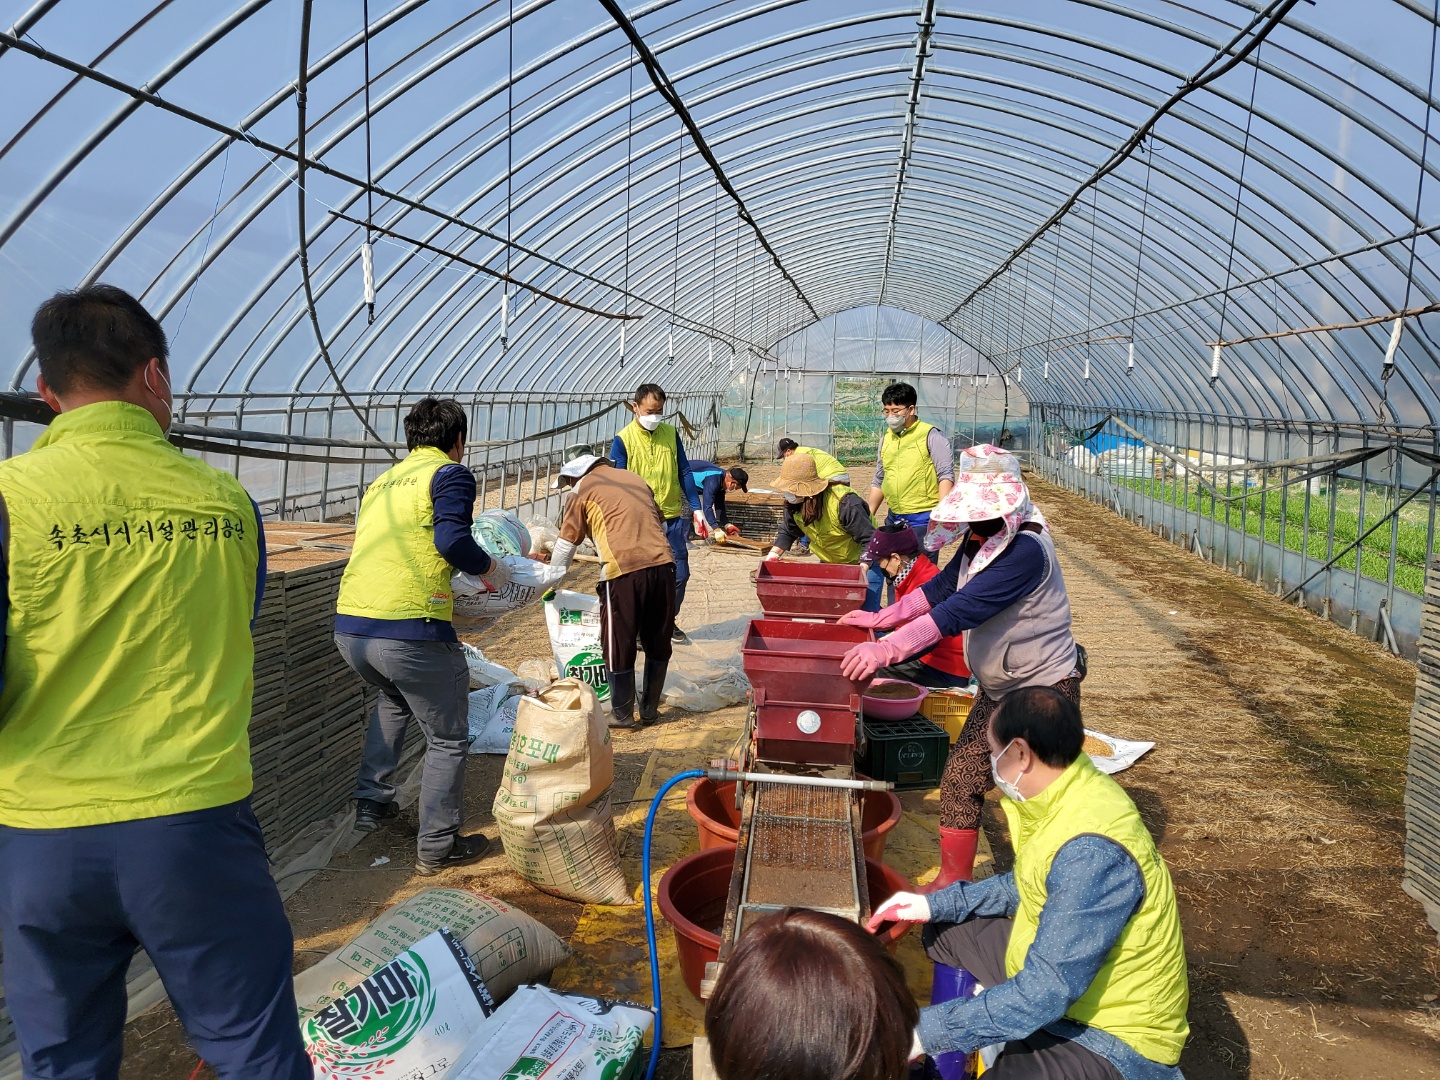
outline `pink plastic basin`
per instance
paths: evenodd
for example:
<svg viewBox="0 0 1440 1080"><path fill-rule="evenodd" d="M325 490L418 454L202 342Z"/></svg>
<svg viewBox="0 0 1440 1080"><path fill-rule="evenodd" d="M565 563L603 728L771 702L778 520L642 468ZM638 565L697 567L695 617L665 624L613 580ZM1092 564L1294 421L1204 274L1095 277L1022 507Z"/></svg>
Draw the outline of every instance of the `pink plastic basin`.
<svg viewBox="0 0 1440 1080"><path fill-rule="evenodd" d="M701 850L737 844L740 810L735 809L734 782L718 783L701 778L689 787L686 798L687 810L697 826ZM900 800L893 792L861 792L861 815L862 841L865 857L878 861L882 859L888 834L899 822L902 811Z"/></svg>
<svg viewBox="0 0 1440 1080"><path fill-rule="evenodd" d="M684 857L670 867L660 881L658 896L661 913L673 928L683 978L689 991L698 999L707 964L718 959L725 908L736 848L732 845L707 849ZM912 884L896 871L873 859L866 858L866 876L872 910L896 892L909 890ZM910 924L902 922L883 923L876 935L889 951L893 951Z"/></svg>
<svg viewBox="0 0 1440 1080"><path fill-rule="evenodd" d="M905 698L888 698L872 697L863 691L861 695L863 712L869 718L879 720L897 720L906 719L916 714L920 705L928 695L929 691L905 680L883 679L874 679L870 686L875 687L883 685L910 686L916 692L913 696Z"/></svg>

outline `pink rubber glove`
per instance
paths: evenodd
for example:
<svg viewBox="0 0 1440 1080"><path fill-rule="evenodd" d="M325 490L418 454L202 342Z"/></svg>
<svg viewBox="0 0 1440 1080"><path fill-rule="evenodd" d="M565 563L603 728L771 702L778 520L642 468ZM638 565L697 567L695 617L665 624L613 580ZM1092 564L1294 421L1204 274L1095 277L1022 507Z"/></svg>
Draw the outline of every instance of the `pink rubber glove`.
<svg viewBox="0 0 1440 1080"><path fill-rule="evenodd" d="M857 609L844 614L838 619L839 624L853 626L867 629L886 628L890 625L885 621L889 616L891 609L887 608L877 612L869 612Z"/></svg>
<svg viewBox="0 0 1440 1080"><path fill-rule="evenodd" d="M917 589L902 597L895 603L876 612L853 611L844 615L838 620L842 624L871 629L889 629L899 626L923 615L931 611L931 606L922 589Z"/></svg>
<svg viewBox="0 0 1440 1080"><path fill-rule="evenodd" d="M853 682L869 681L882 668L928 651L941 640L942 635L932 616L924 615L877 642L859 644L846 653L842 661L842 674Z"/></svg>

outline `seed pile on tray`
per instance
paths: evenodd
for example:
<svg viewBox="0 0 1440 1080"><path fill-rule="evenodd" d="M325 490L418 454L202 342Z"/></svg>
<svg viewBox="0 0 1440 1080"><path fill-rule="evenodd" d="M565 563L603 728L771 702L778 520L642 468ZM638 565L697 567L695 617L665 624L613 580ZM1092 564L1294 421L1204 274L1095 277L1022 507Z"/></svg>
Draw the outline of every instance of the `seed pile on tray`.
<svg viewBox="0 0 1440 1080"><path fill-rule="evenodd" d="M1440 919L1440 555L1435 555L1428 566L1418 656L1415 699L1410 724L1411 737L1405 801L1407 836L1405 852L1404 890L1423 903L1433 925Z"/></svg>

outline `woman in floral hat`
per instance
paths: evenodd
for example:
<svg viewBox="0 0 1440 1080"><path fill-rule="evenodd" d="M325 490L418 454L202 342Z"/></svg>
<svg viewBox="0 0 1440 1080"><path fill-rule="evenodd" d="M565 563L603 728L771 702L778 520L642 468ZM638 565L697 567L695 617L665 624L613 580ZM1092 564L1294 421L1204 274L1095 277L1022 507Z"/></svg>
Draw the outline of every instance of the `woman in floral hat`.
<svg viewBox="0 0 1440 1080"><path fill-rule="evenodd" d="M944 638L963 634L966 660L980 687L973 708L950 754L942 782L941 873L929 890L971 877L983 796L993 785L985 732L1001 697L1024 686L1053 686L1078 704L1085 656L1072 637L1070 607L1053 541L1043 516L1032 504L1015 456L988 443L961 453L954 489L932 511L924 546L935 552L957 537L961 546L937 577L878 613L852 612L840 619L843 623L893 632L879 641L856 646L844 657L843 674L859 682L872 678L879 669L927 652Z"/></svg>

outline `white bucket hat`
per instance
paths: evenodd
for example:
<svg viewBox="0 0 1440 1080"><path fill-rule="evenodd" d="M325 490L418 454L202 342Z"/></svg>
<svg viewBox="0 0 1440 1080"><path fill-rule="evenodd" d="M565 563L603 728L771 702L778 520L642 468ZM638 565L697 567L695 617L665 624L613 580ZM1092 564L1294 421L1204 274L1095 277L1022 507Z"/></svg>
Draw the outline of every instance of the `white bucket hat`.
<svg viewBox="0 0 1440 1080"><path fill-rule="evenodd" d="M597 455L587 453L574 457L563 466L551 485L552 490L560 489L562 482L567 479L573 482L577 482L604 459Z"/></svg>

